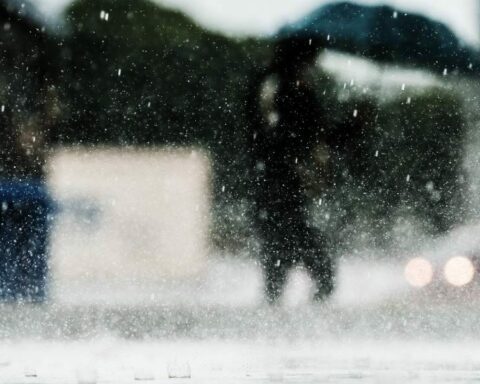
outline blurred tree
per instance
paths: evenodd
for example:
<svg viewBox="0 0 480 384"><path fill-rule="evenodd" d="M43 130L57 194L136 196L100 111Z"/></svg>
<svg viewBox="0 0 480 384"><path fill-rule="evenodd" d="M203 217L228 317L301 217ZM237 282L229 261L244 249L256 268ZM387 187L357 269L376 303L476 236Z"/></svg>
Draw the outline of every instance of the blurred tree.
<svg viewBox="0 0 480 384"><path fill-rule="evenodd" d="M2 131L2 141L0 145L0 177L9 179L42 178L44 173L44 146L45 138L48 134L48 123L46 102L49 85L47 49L49 43L45 28L40 21L35 20L30 14L34 12L25 2L7 1L0 4L0 120L0 127Z"/></svg>
<svg viewBox="0 0 480 384"><path fill-rule="evenodd" d="M252 40L236 40L204 30L180 13L162 8L146 0L79 0L67 10L66 17L69 32L63 44L61 68L65 70L61 85L65 112L64 119L53 136L56 143L110 144L115 145L198 145L208 149L214 161L215 177L214 194L217 208L222 212L231 199L238 200L241 195L245 172L244 159L246 120L244 116L244 102L249 73L269 53L263 49L265 43Z"/></svg>
<svg viewBox="0 0 480 384"><path fill-rule="evenodd" d="M63 111L61 123L56 125L51 136L54 143L93 145L197 145L209 151L214 163L214 239L217 245L232 248L243 247L249 235L247 180L249 122L246 103L248 92L256 73L261 72L271 56L271 41L267 39L252 39L238 40L204 30L179 12L165 9L147 0L78 0L66 12L67 34L57 42L58 92ZM461 165L461 152L464 127L461 104L457 96L443 89L431 89L421 93L412 104L406 104L404 98L382 102L375 97L367 99L358 94L344 100L340 94L341 84L324 76L316 86L329 111L335 155L337 216L346 217L365 212L372 218L386 218L392 210L403 205L411 211L431 218L438 230L449 227L445 219L460 188L458 172ZM358 119L352 116L353 110L358 110Z"/></svg>
<svg viewBox="0 0 480 384"><path fill-rule="evenodd" d="M412 89L408 98L403 95L393 95L383 100L375 93L368 96L354 92L347 98L336 98L337 106L334 127L329 142L334 151L332 155L334 174L333 188L324 194L325 202L317 214L324 215L328 212L329 223L321 223L330 227L330 232L339 239L350 240L363 234L371 241L380 246L387 244L391 238L393 227L399 219L416 219L425 233L435 234L443 232L462 222L465 215L465 189L467 180L463 166L463 157L467 125L465 121L461 97L451 89L436 86Z"/></svg>

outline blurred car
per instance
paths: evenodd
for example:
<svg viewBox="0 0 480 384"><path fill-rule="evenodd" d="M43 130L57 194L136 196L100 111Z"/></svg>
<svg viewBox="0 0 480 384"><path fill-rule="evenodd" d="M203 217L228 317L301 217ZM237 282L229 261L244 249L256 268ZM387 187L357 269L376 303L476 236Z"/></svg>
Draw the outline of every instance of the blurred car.
<svg viewBox="0 0 480 384"><path fill-rule="evenodd" d="M480 242L477 237L480 232L480 225L467 225L458 228L445 237L441 239L431 246L429 250L425 251L418 255L413 256L406 259L404 267L404 277L408 284L416 288L438 287L442 286L455 289L466 288L474 285L480 281Z"/></svg>

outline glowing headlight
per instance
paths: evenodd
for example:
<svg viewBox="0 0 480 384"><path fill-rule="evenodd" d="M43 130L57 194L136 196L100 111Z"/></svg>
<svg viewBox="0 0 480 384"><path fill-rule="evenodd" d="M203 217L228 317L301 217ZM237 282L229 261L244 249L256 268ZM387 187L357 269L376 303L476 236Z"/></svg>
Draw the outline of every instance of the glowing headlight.
<svg viewBox="0 0 480 384"><path fill-rule="evenodd" d="M408 283L414 287L418 287L419 288L424 287L431 283L433 276L433 268L431 263L427 260L421 257L417 257L410 260L407 264L404 271L405 277Z"/></svg>
<svg viewBox="0 0 480 384"><path fill-rule="evenodd" d="M471 282L473 278L475 273L475 269L473 264L469 258L459 256L450 259L445 265L444 270L444 274L447 281L451 284L458 287L466 285Z"/></svg>

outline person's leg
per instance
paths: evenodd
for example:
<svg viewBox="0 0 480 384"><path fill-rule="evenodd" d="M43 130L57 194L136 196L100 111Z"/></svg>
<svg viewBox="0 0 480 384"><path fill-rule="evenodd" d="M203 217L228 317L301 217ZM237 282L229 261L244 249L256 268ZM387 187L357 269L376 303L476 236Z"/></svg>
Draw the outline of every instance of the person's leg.
<svg viewBox="0 0 480 384"><path fill-rule="evenodd" d="M301 241L302 243L301 249L303 262L313 279L316 285L316 291L313 299L320 301L324 300L330 296L334 289L335 273L335 268L334 263L331 257L328 253L328 249L327 242L324 236L320 233L315 232L311 228L305 227Z"/></svg>
<svg viewBox="0 0 480 384"><path fill-rule="evenodd" d="M257 218L258 232L262 245L261 250L261 259L265 282L265 293L268 301L272 303L278 300L283 292L289 270L295 261L296 257L295 244L296 246L296 237L292 235L291 225L292 219L297 213L290 208L292 204L289 195L283 196L271 193L279 189L271 187L271 191L267 191L269 199L262 199L262 208L258 212Z"/></svg>
<svg viewBox="0 0 480 384"><path fill-rule="evenodd" d="M283 292L287 277L288 271L293 262L293 254L287 253L289 240L281 221L275 220L279 218L273 214L269 217L273 219L267 223L263 228L262 233L263 240L262 245L262 263L265 282L265 293L268 301L271 303L275 302L279 299Z"/></svg>
<svg viewBox="0 0 480 384"><path fill-rule="evenodd" d="M290 267L290 263L282 255L275 255L275 253L268 253L264 262L263 267L265 282L265 291L266 297L269 303L274 303L280 298L283 292L287 277L288 271Z"/></svg>
<svg viewBox="0 0 480 384"><path fill-rule="evenodd" d="M334 264L331 258L327 256L323 255L321 257L315 258L316 262L312 263L310 270L313 277L315 281L317 289L313 298L318 301L322 301L326 299L333 293L334 287L335 277Z"/></svg>

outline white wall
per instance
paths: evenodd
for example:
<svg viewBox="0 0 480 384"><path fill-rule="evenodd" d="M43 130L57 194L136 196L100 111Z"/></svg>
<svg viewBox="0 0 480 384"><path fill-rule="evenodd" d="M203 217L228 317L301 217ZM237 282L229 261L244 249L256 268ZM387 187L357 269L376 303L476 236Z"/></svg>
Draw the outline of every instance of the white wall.
<svg viewBox="0 0 480 384"><path fill-rule="evenodd" d="M60 209L52 237L51 268L54 287L61 290L78 281L123 281L154 282L166 278L190 277L199 273L205 265L209 244L208 239L210 200L210 167L208 157L198 151L188 149L176 150L121 150L117 149L71 150L59 150L51 159L49 170L49 179L53 193L59 204Z"/></svg>

